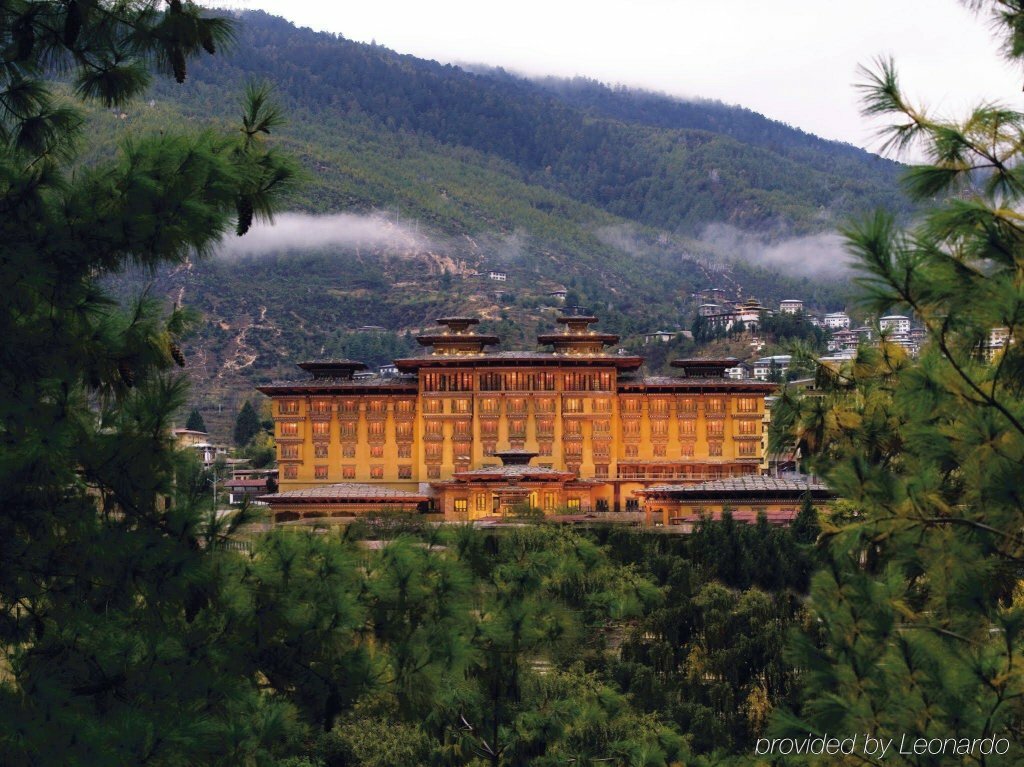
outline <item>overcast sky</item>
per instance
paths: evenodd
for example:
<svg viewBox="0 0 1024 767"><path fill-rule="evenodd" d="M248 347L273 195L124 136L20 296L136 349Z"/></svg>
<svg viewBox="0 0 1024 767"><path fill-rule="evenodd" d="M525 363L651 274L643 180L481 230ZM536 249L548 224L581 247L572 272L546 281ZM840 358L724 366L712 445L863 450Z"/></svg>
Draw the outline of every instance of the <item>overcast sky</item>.
<svg viewBox="0 0 1024 767"><path fill-rule="evenodd" d="M683 97L703 97L738 104L819 135L877 150L872 126L860 117L854 84L857 65L890 53L896 58L906 92L939 111L956 114L979 99L997 100L1020 109L1024 73L1001 60L986 17L977 17L954 0L656 0L523 0L512 2L476 0L365 0L356 3L321 0L234 0L223 4L245 8L260 8L315 29L336 32L351 40L374 41L397 51L444 62L490 64L532 75L587 76L612 84L639 86Z"/></svg>

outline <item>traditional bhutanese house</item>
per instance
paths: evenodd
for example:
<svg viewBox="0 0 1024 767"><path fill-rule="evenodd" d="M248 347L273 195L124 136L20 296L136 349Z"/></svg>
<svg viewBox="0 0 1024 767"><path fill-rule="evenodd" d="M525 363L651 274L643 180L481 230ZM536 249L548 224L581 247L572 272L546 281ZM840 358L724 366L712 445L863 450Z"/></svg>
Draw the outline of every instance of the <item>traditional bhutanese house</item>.
<svg viewBox="0 0 1024 767"><path fill-rule="evenodd" d="M682 525L687 532L704 516L720 519L723 509L729 509L735 520L748 523L756 522L758 515L764 512L769 523L777 525L789 525L798 513L805 495L809 493L816 506L825 506L836 497L820 480L807 476L796 475L786 478L757 475L746 475L690 485L678 484L655 485L639 491L644 499L645 522L649 525Z"/></svg>
<svg viewBox="0 0 1024 767"><path fill-rule="evenodd" d="M265 495L260 499L270 506L274 521L279 523L312 518L343 518L381 512L414 512L422 510L429 500L426 495L382 486L357 483L337 483Z"/></svg>
<svg viewBox="0 0 1024 767"><path fill-rule="evenodd" d="M595 506L595 490L604 486L603 482L579 479L575 472L533 465L529 462L539 454L525 450L509 450L494 453L503 463L454 473L451 480L431 483L436 507L445 514L445 521L465 521L494 517L506 517L520 509L539 509L548 514L563 509L570 512L589 511Z"/></svg>
<svg viewBox="0 0 1024 767"><path fill-rule="evenodd" d="M272 477L244 477L228 479L223 484L224 488L229 492L229 504L239 504L245 501L265 505L263 498L277 490L277 480Z"/></svg>

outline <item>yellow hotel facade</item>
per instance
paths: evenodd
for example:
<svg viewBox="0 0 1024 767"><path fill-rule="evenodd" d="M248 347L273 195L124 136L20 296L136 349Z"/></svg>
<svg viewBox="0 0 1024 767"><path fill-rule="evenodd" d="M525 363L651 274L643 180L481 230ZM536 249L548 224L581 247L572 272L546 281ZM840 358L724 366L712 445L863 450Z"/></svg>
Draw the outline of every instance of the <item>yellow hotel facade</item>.
<svg viewBox="0 0 1024 767"><path fill-rule="evenodd" d="M677 360L678 376L642 376L642 357L609 352L619 337L594 330L595 316L560 316L558 331L537 337L542 351L490 351L500 339L475 332L476 318L440 318L441 331L417 337L426 354L394 361L398 376L366 376L364 364L347 360L300 363L311 378L256 387L273 400L281 492L345 483L407 491L432 497L449 518L474 518L490 515L498 508L470 486L464 499L456 492L439 492L457 478L502 463L496 454L506 450L536 453L532 466L573 474L577 480L556 497L560 506L587 511L638 509L641 489L668 482L685 484L761 473L764 454L765 397L776 388L770 383L726 379L724 372L735 360Z"/></svg>

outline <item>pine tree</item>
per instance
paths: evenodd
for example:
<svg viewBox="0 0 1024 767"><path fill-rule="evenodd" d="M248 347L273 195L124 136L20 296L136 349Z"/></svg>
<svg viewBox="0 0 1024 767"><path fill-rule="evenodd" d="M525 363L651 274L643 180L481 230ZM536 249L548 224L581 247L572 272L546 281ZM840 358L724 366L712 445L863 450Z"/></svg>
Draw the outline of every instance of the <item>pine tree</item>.
<svg viewBox="0 0 1024 767"><path fill-rule="evenodd" d="M816 471L845 499L843 514L824 522L827 566L814 576L810 602L815 620L793 648L792 661L804 671L805 699L795 711L777 721L778 730L793 735L870 733L888 738L1005 738L1008 753L983 756L949 753L926 763L1019 765L1024 741L1019 725L1024 715L1024 607L1019 578L1024 542L1020 532L1024 501L1019 489L1024 450L1024 230L1019 213L1024 196L1020 173L1024 144L1024 114L992 104L980 105L963 121L937 120L904 97L892 61L880 61L863 86L867 114L896 116L887 144L900 150L916 144L930 161L907 172L906 189L926 206L918 224L902 230L890 215L879 213L845 232L861 276L862 307L877 315L900 309L927 327L929 339L918 360L909 359L903 349L883 341L878 348L861 347L856 359L839 369L821 368L819 376L825 395L805 398L784 394L772 415L785 440L796 440ZM1024 8L1009 0L974 4L993 9L1012 59L1024 55ZM892 754L885 763L924 764L923 757ZM1008 341L996 349L989 339L1001 327Z"/></svg>
<svg viewBox="0 0 1024 767"><path fill-rule="evenodd" d="M176 343L189 324L188 314L143 295L124 311L105 293L104 279L133 265L154 268L208 253L232 225L240 194L252 200L256 216L269 216L293 166L260 140L278 118L259 88L248 93L241 131L188 133L171 126L157 135L133 137L110 159L86 165L75 150L86 116L74 97L119 107L145 91L151 67L182 81L190 59L231 39L231 24L187 1L8 0L0 5L0 236L4 244L0 280L10 288L0 310L0 482L4 496L0 509L0 748L10 764L63 765L241 763L270 759L287 741L293 709L286 701L260 695L252 662L233 639L248 605L238 592L240 559L218 545L227 528L201 513L210 493L170 439L172 417L186 402L186 384L169 373L182 361ZM66 77L60 85L48 78L56 67Z"/></svg>
<svg viewBox="0 0 1024 767"><path fill-rule="evenodd" d="M187 429L206 433L207 430L204 419L198 409L193 409L190 414L186 423L186 427Z"/></svg>
<svg viewBox="0 0 1024 767"><path fill-rule="evenodd" d="M261 426L259 418L255 410L250 401L246 400L243 406L240 410L236 418L233 435L235 443L238 447L246 447L261 430Z"/></svg>

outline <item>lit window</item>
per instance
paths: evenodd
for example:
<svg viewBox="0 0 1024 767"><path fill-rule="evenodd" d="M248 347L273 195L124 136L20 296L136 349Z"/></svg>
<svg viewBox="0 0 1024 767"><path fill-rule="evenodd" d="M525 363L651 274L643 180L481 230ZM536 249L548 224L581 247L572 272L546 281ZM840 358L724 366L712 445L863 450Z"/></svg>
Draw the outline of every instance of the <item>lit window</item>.
<svg viewBox="0 0 1024 767"><path fill-rule="evenodd" d="M680 436L686 437L687 436L694 436L696 433L696 420L692 419L686 419L678 421Z"/></svg>
<svg viewBox="0 0 1024 767"><path fill-rule="evenodd" d="M677 400L677 409L679 413L691 414L697 412L697 399L690 397L684 397Z"/></svg>
<svg viewBox="0 0 1024 767"><path fill-rule="evenodd" d="M470 399L460 398L452 400L452 412L456 414L466 414L471 412L471 403Z"/></svg>
<svg viewBox="0 0 1024 767"><path fill-rule="evenodd" d="M325 465L316 465L314 472L314 478L318 480L326 480L328 476L328 467Z"/></svg>
<svg viewBox="0 0 1024 767"><path fill-rule="evenodd" d="M520 397L507 399L506 404L508 413L524 413L526 410L526 400Z"/></svg>
<svg viewBox="0 0 1024 767"><path fill-rule="evenodd" d="M314 446L314 452L315 458L323 459L328 457L328 443L316 443Z"/></svg>
<svg viewBox="0 0 1024 767"><path fill-rule="evenodd" d="M653 446L653 453L654 457L658 458L662 458L666 457L667 453L667 446L664 444L658 444Z"/></svg>
<svg viewBox="0 0 1024 767"><path fill-rule="evenodd" d="M582 455L582 443L578 442L567 442L563 447L564 453L567 459L570 457L578 457Z"/></svg>
<svg viewBox="0 0 1024 767"><path fill-rule="evenodd" d="M709 439L714 438L721 438L724 433L724 422L720 420L715 421L708 421L705 426L706 430L706 434Z"/></svg>
<svg viewBox="0 0 1024 767"><path fill-rule="evenodd" d="M624 398L621 403L621 410L625 413L629 413L633 414L641 412L642 404L640 399L635 397L630 398Z"/></svg>
<svg viewBox="0 0 1024 767"><path fill-rule="evenodd" d="M738 443L737 450L739 456L746 457L757 457L757 450L759 443L755 441L746 441Z"/></svg>
<svg viewBox="0 0 1024 767"><path fill-rule="evenodd" d="M300 455L299 452L300 446L296 444L284 444L280 446L281 452L281 458L285 460L292 460L299 459Z"/></svg>
<svg viewBox="0 0 1024 767"><path fill-rule="evenodd" d="M570 419L563 422L563 431L565 435L570 436L580 435L582 432L582 423L578 420Z"/></svg>
<svg viewBox="0 0 1024 767"><path fill-rule="evenodd" d="M371 466L370 475L372 479L383 479L384 475L384 467L381 465L375 465Z"/></svg>
<svg viewBox="0 0 1024 767"><path fill-rule="evenodd" d="M370 449L370 456L373 458L382 458L384 454L384 447L381 445L373 445Z"/></svg>
<svg viewBox="0 0 1024 767"><path fill-rule="evenodd" d="M524 438L526 430L526 420L519 418L521 419L511 419L509 422L509 431L510 437Z"/></svg>
<svg viewBox="0 0 1024 767"><path fill-rule="evenodd" d="M288 464L284 466L284 479L297 479L298 475L298 466L295 464Z"/></svg>
<svg viewBox="0 0 1024 767"><path fill-rule="evenodd" d="M724 413L724 400L719 397L708 397L705 402L705 411L708 413L713 413L715 414Z"/></svg>
<svg viewBox="0 0 1024 767"><path fill-rule="evenodd" d="M691 442L681 443L681 456L688 458L692 458L694 455L694 444Z"/></svg>
<svg viewBox="0 0 1024 767"><path fill-rule="evenodd" d="M279 424L280 437L297 437L299 434L299 424L296 422L287 422Z"/></svg>
<svg viewBox="0 0 1024 767"><path fill-rule="evenodd" d="M279 402L278 412L282 415L295 415L299 413L299 400L286 400Z"/></svg>
<svg viewBox="0 0 1024 767"><path fill-rule="evenodd" d="M609 475L609 468L608 464L594 464L594 476L600 478L607 478Z"/></svg>
<svg viewBox="0 0 1024 767"><path fill-rule="evenodd" d="M471 437L472 431L472 422L468 420L460 420L455 422L454 427L454 434L455 438L467 438Z"/></svg>
<svg viewBox="0 0 1024 767"><path fill-rule="evenodd" d="M593 433L596 435L606 435L611 433L611 422L607 419L598 419L593 422Z"/></svg>
<svg viewBox="0 0 1024 767"><path fill-rule="evenodd" d="M535 400L535 409L537 413L553 413L555 410L555 400L551 398L546 397L544 398L539 398Z"/></svg>
<svg viewBox="0 0 1024 767"><path fill-rule="evenodd" d="M563 400L563 412L568 413L583 413L583 400L575 397L568 397Z"/></svg>
<svg viewBox="0 0 1024 767"><path fill-rule="evenodd" d="M345 415L350 416L358 414L359 410L359 404L358 400L352 399L345 399L340 404L340 412Z"/></svg>
<svg viewBox="0 0 1024 767"><path fill-rule="evenodd" d="M428 399L424 401L424 412L428 414L440 414L443 410L443 400L439 399Z"/></svg>
<svg viewBox="0 0 1024 767"><path fill-rule="evenodd" d="M478 493L476 496L476 512L484 512L488 511L488 495L485 493Z"/></svg>
<svg viewBox="0 0 1024 767"><path fill-rule="evenodd" d="M663 419L661 420L652 420L650 424L652 437L663 437L667 436L668 430L668 421Z"/></svg>
<svg viewBox="0 0 1024 767"><path fill-rule="evenodd" d="M425 456L427 461L440 461L442 456L442 447L440 444L432 443L427 443L425 446Z"/></svg>
<svg viewBox="0 0 1024 767"><path fill-rule="evenodd" d="M356 475L356 467L352 465L346 465L342 467L342 475L344 479L355 479Z"/></svg>
<svg viewBox="0 0 1024 767"><path fill-rule="evenodd" d="M607 413L611 412L611 400L606 398L598 398L593 400L593 411L596 413Z"/></svg>
<svg viewBox="0 0 1024 767"><path fill-rule="evenodd" d="M313 414L321 415L331 414L331 402L328 400L314 400L312 403L311 410Z"/></svg>
<svg viewBox="0 0 1024 767"><path fill-rule="evenodd" d="M639 446L635 444L626 444L625 447L625 456L628 458L634 458L638 457L639 453Z"/></svg>
<svg viewBox="0 0 1024 767"><path fill-rule="evenodd" d="M496 415L499 411L499 401L495 398L486 398L480 400L479 404L480 406L480 413L486 415Z"/></svg>
<svg viewBox="0 0 1024 767"><path fill-rule="evenodd" d="M709 456L716 457L722 456L723 452L723 443L718 441L709 442Z"/></svg>
<svg viewBox="0 0 1024 767"><path fill-rule="evenodd" d="M428 479L440 479L440 466L436 465L431 465L427 467L427 471Z"/></svg>
<svg viewBox="0 0 1024 767"><path fill-rule="evenodd" d="M652 417L657 417L659 416L664 417L668 411L668 401L664 399L653 399L649 401L649 412Z"/></svg>
<svg viewBox="0 0 1024 767"><path fill-rule="evenodd" d="M429 437L441 437L443 434L443 422L431 420L432 421L426 421L425 426L425 434Z"/></svg>
<svg viewBox="0 0 1024 767"><path fill-rule="evenodd" d="M551 442L540 442L538 445L538 451L541 456L548 456L552 455L553 446Z"/></svg>
<svg viewBox="0 0 1024 767"><path fill-rule="evenodd" d="M544 495L544 509L549 511L554 509L557 504L557 494L553 492L546 492Z"/></svg>
<svg viewBox="0 0 1024 767"><path fill-rule="evenodd" d="M412 440L413 428L413 424L410 422L400 422L396 424L396 439L400 442L406 442Z"/></svg>
<svg viewBox="0 0 1024 767"><path fill-rule="evenodd" d="M398 479L412 479L412 469L411 465L400 465L398 468Z"/></svg>
<svg viewBox="0 0 1024 767"><path fill-rule="evenodd" d="M353 444L347 444L342 446L342 458L355 458L356 454L356 446Z"/></svg>
<svg viewBox="0 0 1024 767"><path fill-rule="evenodd" d="M579 498L571 498L567 499L566 505L568 509L572 511L576 511L580 510L581 502Z"/></svg>
<svg viewBox="0 0 1024 767"><path fill-rule="evenodd" d="M343 421L340 425L340 436L343 441L349 441L357 439L358 428L357 423L353 421Z"/></svg>
<svg viewBox="0 0 1024 767"><path fill-rule="evenodd" d="M464 498L454 499L454 509L455 513L460 514L464 514L468 513L468 499Z"/></svg>
<svg viewBox="0 0 1024 767"><path fill-rule="evenodd" d="M398 400L395 405L395 411L400 415L408 415L414 413L415 404L413 400Z"/></svg>
<svg viewBox="0 0 1024 767"><path fill-rule="evenodd" d="M457 442L453 444L453 453L455 457L455 460L463 459L464 460L470 460L472 453L472 444L468 442Z"/></svg>
<svg viewBox="0 0 1024 767"><path fill-rule="evenodd" d="M398 458L403 459L407 459L411 458L412 452L412 445L408 444L403 444L398 446Z"/></svg>
<svg viewBox="0 0 1024 767"><path fill-rule="evenodd" d="M624 436L629 437L639 437L640 433L640 421L636 420L624 420L622 423L622 431Z"/></svg>
<svg viewBox="0 0 1024 767"><path fill-rule="evenodd" d="M384 439L385 433L385 421L376 421L368 423L368 435L370 440L375 441L380 441Z"/></svg>
<svg viewBox="0 0 1024 767"><path fill-rule="evenodd" d="M330 421L315 421L312 425L312 432L314 437L328 437L330 434Z"/></svg>
<svg viewBox="0 0 1024 767"><path fill-rule="evenodd" d="M553 434L554 426L554 419L549 417L544 417L542 418L538 418L536 422L538 435L550 436Z"/></svg>
<svg viewBox="0 0 1024 767"><path fill-rule="evenodd" d="M758 435L760 432L760 422L753 420L746 420L737 422L737 432L739 435L748 436Z"/></svg>
<svg viewBox="0 0 1024 767"><path fill-rule="evenodd" d="M757 412L757 399L752 397L741 397L736 399L736 404L737 412L742 413L753 413Z"/></svg>

